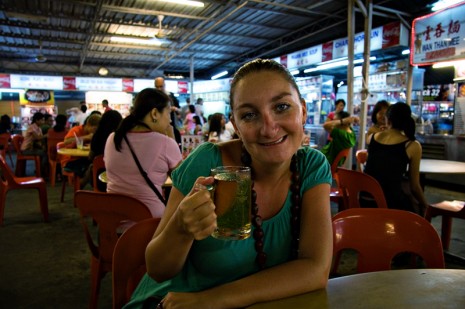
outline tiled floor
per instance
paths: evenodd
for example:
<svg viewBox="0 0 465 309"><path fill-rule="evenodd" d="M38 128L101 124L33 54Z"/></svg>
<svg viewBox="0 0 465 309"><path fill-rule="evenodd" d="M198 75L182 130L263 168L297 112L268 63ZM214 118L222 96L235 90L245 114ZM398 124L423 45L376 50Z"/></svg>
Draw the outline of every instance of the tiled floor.
<svg viewBox="0 0 465 309"><path fill-rule="evenodd" d="M57 183L56 187L48 187L48 197L51 222L47 224L43 223L39 208L37 191L31 190L12 191L8 194L6 204L4 226L0 228L0 308L87 308L90 291L90 275L89 270L90 256L79 220L78 210L73 207L72 188L68 186L64 203L60 203L61 183ZM465 220L454 220L450 250L454 254L465 257ZM465 200L465 192L458 192L427 186L425 192L428 201L432 203L444 200ZM111 273L103 279L99 302L99 308L111 308ZM450 260L446 262L448 268L465 268L465 264L458 264ZM432 224L439 230L440 219L435 217Z"/></svg>

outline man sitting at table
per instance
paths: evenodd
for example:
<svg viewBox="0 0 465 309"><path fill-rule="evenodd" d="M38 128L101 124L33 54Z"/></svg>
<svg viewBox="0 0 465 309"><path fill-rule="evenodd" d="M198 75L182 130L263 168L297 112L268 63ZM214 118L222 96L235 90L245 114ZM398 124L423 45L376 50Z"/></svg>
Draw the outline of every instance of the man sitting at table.
<svg viewBox="0 0 465 309"><path fill-rule="evenodd" d="M64 142L67 148L76 148L76 137L82 139L84 144L86 143L90 143L91 139L97 128L101 118L101 116L97 114L93 114L87 118L85 124L73 127L69 131L64 138ZM86 180L85 173L89 166L91 162L87 157L75 157L63 155L62 158L61 163L65 171L72 172L81 178L80 179L81 187L88 183L89 179Z"/></svg>

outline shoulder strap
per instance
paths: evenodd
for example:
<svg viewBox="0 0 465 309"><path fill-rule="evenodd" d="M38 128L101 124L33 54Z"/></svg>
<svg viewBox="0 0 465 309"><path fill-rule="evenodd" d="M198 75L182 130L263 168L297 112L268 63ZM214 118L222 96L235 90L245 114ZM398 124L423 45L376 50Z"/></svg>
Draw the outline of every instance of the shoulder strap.
<svg viewBox="0 0 465 309"><path fill-rule="evenodd" d="M124 136L124 140L125 140L130 150L136 164L137 165L140 172L145 180L149 186L156 194L163 204L166 205L166 201L153 183L149 178L146 172L142 167L136 155L127 138L127 136Z"/></svg>

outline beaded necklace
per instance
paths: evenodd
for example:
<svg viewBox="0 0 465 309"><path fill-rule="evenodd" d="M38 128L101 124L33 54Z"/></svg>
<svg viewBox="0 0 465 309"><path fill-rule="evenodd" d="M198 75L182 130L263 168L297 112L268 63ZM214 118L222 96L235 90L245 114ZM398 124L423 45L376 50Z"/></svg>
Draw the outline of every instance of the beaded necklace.
<svg viewBox="0 0 465 309"><path fill-rule="evenodd" d="M296 259L298 255L298 249L300 233L300 216L301 202L300 191L301 183L300 174L298 170L298 161L297 156L295 153L291 159L290 170L292 172L291 183L292 200L291 213L291 234L292 238L291 245L291 258ZM266 265L266 254L263 250L264 244L264 233L262 227L262 218L258 213L259 209L256 200L257 195L254 186L253 178L254 180L253 168L252 171L252 190L251 194L252 204L252 224L254 227L253 235L255 242L255 249L257 253L256 262L260 269L264 269ZM251 167L252 160L250 155L246 150L244 146L242 146L241 161L246 166Z"/></svg>

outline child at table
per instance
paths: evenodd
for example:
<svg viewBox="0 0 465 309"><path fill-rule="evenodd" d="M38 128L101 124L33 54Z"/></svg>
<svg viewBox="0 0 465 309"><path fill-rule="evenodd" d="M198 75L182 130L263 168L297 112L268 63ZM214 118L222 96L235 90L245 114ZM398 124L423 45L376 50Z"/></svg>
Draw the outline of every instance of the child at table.
<svg viewBox="0 0 465 309"><path fill-rule="evenodd" d="M84 143L89 143L91 140L93 135L97 129L101 118L101 116L97 114L93 114L87 118L84 125L75 126L69 130L64 139L65 145L70 148L76 148L76 136L82 139ZM81 187L85 185L89 181L89 177L84 177L89 166L91 162L87 157L80 158L69 156L63 155L62 157L61 164L66 171L75 173L76 175L80 177Z"/></svg>

